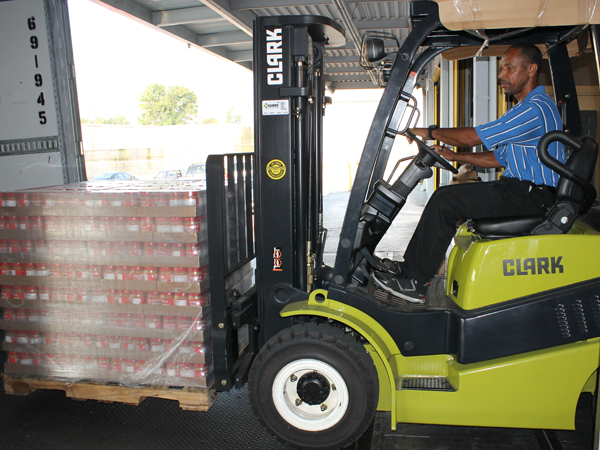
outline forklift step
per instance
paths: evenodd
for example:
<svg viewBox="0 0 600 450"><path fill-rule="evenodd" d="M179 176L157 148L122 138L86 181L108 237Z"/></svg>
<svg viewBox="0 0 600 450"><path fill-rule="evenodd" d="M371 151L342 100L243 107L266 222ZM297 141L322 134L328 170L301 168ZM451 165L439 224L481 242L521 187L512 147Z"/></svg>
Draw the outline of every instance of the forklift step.
<svg viewBox="0 0 600 450"><path fill-rule="evenodd" d="M411 377L402 379L402 390L421 390L442 391L455 392L456 390L448 380L447 378L437 377Z"/></svg>

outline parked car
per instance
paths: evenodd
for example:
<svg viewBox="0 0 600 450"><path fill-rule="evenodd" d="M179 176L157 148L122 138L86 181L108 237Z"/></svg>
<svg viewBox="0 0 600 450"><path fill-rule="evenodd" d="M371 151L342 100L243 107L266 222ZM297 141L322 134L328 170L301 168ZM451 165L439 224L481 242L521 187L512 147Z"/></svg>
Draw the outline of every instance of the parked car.
<svg viewBox="0 0 600 450"><path fill-rule="evenodd" d="M185 178L189 178L202 180L206 181L206 166L205 162L200 164L193 164L189 166L186 173Z"/></svg>
<svg viewBox="0 0 600 450"><path fill-rule="evenodd" d="M116 180L136 180L137 178L130 174L125 172L107 172L98 175L94 177L91 181L95 181Z"/></svg>
<svg viewBox="0 0 600 450"><path fill-rule="evenodd" d="M183 177L183 174L181 170L176 169L174 170L164 170L157 173L153 178L153 179L162 180L160 179L165 180L178 179Z"/></svg>

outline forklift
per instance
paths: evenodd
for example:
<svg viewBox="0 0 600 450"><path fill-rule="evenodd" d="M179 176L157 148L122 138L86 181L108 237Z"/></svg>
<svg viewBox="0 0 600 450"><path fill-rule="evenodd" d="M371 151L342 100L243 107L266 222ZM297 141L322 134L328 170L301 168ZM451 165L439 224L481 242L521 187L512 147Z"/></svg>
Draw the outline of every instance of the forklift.
<svg viewBox="0 0 600 450"><path fill-rule="evenodd" d="M323 226L323 117L326 104L324 77L325 47L345 44L343 29L329 18L317 16L258 17L254 23L255 154L211 155L207 161L207 195L215 391L225 391L248 384L250 403L261 424L280 440L295 449L337 449L349 446L365 432L378 410L390 413L392 430L400 423L555 429L572 429L579 394L596 390L600 339L600 235L578 219L590 209L597 195L592 180L598 149L595 139L582 136L581 118L566 44L590 33L597 40L597 27L567 26L485 30L489 39L500 46L526 42L547 46L555 97L561 104L566 132L553 132L543 138L537 151L541 161L561 176L554 202L544 216L470 221L459 228L447 264L446 274L433 282L422 305L399 300L371 283L369 273L381 264L375 249L394 220L402 220L402 209L409 194L438 167L455 172L456 168L418 139L418 152L396 180L383 178L395 137L407 136L419 108L413 94L419 74L434 57L452 48L482 46L482 36L466 31L452 31L441 24L437 2L409 2L412 30L402 46L388 56L384 36L367 34L361 50L365 67L385 89L366 140L347 207L333 268L323 264L323 254L327 231ZM255 283L249 291L225 290L225 283L250 263L255 264ZM571 152L566 165L549 156L548 145L560 140Z"/></svg>

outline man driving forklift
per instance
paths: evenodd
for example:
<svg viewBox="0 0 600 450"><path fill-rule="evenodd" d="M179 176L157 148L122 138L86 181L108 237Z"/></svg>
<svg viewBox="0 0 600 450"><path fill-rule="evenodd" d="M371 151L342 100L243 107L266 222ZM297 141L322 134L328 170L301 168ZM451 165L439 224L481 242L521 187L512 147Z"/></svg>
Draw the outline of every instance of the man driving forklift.
<svg viewBox="0 0 600 450"><path fill-rule="evenodd" d="M541 163L536 150L540 138L548 132L562 129L561 119L556 105L539 84L538 78L542 62L542 52L534 44L518 44L510 47L503 55L499 79L505 94L514 96L518 102L499 119L477 127L453 128L439 128L435 126L410 129L415 136L431 140L436 139L452 146L465 147L483 144L489 151L474 153L457 153L445 147L434 146L437 152L449 161L456 161L486 168L505 168L499 181L453 185L439 188L429 200L405 252L403 262L384 260L387 271L374 271L373 277L376 284L393 295L411 302L423 303L431 279L436 273L455 234L457 223L470 219L501 217L514 217L539 214L543 215L554 200L554 191L560 176ZM563 164L566 159L563 144L556 142L550 146L550 154Z"/></svg>

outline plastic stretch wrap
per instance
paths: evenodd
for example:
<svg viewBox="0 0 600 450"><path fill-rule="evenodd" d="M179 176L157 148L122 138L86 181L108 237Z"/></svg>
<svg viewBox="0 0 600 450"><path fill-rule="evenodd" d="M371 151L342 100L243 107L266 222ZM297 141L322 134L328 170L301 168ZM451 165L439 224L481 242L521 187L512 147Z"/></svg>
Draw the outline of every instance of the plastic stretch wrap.
<svg viewBox="0 0 600 450"><path fill-rule="evenodd" d="M4 330L3 350L8 356L4 373L59 378L75 381L83 379L116 382L126 385L210 386L212 379L210 333L211 326L206 227L206 199L199 183L178 181L150 182L133 182L80 183L34 190L0 193L0 287L2 314L0 329ZM248 266L230 278L229 283L243 291L251 286L252 269Z"/></svg>
<svg viewBox="0 0 600 450"><path fill-rule="evenodd" d="M445 27L452 30L479 30L499 28L525 28L543 26L579 25L594 23L600 23L600 8L597 8L597 0L545 0L525 1L506 0L500 2L496 0L436 0L440 8L440 18Z"/></svg>

